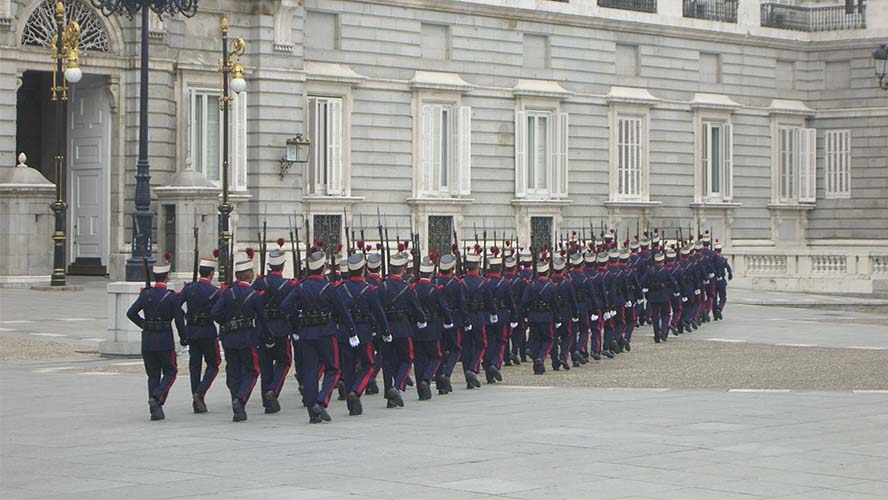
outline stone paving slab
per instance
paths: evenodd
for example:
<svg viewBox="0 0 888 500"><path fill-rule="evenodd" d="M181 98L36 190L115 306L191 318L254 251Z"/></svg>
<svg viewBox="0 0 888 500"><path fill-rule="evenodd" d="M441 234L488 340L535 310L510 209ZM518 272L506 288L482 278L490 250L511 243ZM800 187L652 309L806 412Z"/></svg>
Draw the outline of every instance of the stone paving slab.
<svg viewBox="0 0 888 500"><path fill-rule="evenodd" d="M404 409L385 410L381 398L365 398L365 416L350 419L340 401L332 405L332 424L310 425L294 394L285 391L283 413L263 416L251 401L247 423L232 424L224 386L214 387L207 400L212 413L194 416L180 392L168 402L166 422L148 422L142 376L123 374L95 377L80 373L36 372L0 366L0 440L0 498L80 499L253 498L291 498L556 499L560 498L735 499L785 498L872 499L886 497L888 395L839 392L738 393L721 390L683 390L647 391L622 389L487 387L480 391L462 390L423 404L410 399Z"/></svg>

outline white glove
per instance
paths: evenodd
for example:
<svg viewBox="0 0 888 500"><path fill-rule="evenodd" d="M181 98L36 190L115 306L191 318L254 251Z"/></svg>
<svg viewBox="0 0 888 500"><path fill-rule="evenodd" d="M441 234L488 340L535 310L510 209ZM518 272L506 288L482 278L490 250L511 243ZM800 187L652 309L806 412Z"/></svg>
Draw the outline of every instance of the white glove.
<svg viewBox="0 0 888 500"><path fill-rule="evenodd" d="M708 276L710 279L715 277L715 274L713 273L709 273Z"/></svg>
<svg viewBox="0 0 888 500"><path fill-rule="evenodd" d="M615 310L611 310L610 312L611 318L615 317L616 316L616 312Z"/></svg>
<svg viewBox="0 0 888 500"><path fill-rule="evenodd" d="M688 298L687 300L687 297L682 297L681 300L683 302L687 302Z"/></svg>
<svg viewBox="0 0 888 500"><path fill-rule="evenodd" d="M555 328L557 329L561 327L562 325L562 323L558 322L555 323Z"/></svg>
<svg viewBox="0 0 888 500"><path fill-rule="evenodd" d="M294 334L293 333L292 338L294 341L298 341L300 340L300 336L298 334Z"/></svg>
<svg viewBox="0 0 888 500"><path fill-rule="evenodd" d="M349 338L349 345L353 348L357 347L360 343L360 339L356 336L352 336L350 337Z"/></svg>
<svg viewBox="0 0 888 500"><path fill-rule="evenodd" d="M704 284L707 285L711 282L708 280L704 280Z"/></svg>
<svg viewBox="0 0 888 500"><path fill-rule="evenodd" d="M517 328L518 324L518 322L510 322L510 328Z"/></svg>
<svg viewBox="0 0 888 500"><path fill-rule="evenodd" d="M642 288L642 292L645 293L647 293L649 291L648 288Z"/></svg>
<svg viewBox="0 0 888 500"><path fill-rule="evenodd" d="M530 335L530 329L529 327L525 329L525 333L524 331L526 337Z"/></svg>
<svg viewBox="0 0 888 500"><path fill-rule="evenodd" d="M489 322L492 323L497 323L498 321L498 315L494 314L493 314L489 316Z"/></svg>
<svg viewBox="0 0 888 500"><path fill-rule="evenodd" d="M579 322L579 318L571 318L572 323L577 323Z"/></svg>
<svg viewBox="0 0 888 500"><path fill-rule="evenodd" d="M599 318L599 316L595 314L592 314L590 317L591 321L597 321Z"/></svg>
<svg viewBox="0 0 888 500"><path fill-rule="evenodd" d="M700 295L701 291L699 289L695 289L694 291L694 295Z"/></svg>
<svg viewBox="0 0 888 500"><path fill-rule="evenodd" d="M464 327L464 331L469 332L467 331L471 331L473 327L471 323L469 323Z"/></svg>
<svg viewBox="0 0 888 500"><path fill-rule="evenodd" d="M640 305L644 305L646 303L646 299L642 298L643 299L638 300L638 302Z"/></svg>
<svg viewBox="0 0 888 500"><path fill-rule="evenodd" d="M632 307L632 303L631 301L627 301L623 306L627 308Z"/></svg>
<svg viewBox="0 0 888 500"><path fill-rule="evenodd" d="M427 327L427 322L417 322L416 325L418 329L423 329Z"/></svg>
<svg viewBox="0 0 888 500"><path fill-rule="evenodd" d="M680 297L680 293L673 293L673 296L678 297Z"/></svg>
<svg viewBox="0 0 888 500"><path fill-rule="evenodd" d="M391 335L386 335L384 336L383 337L383 342L389 343L387 342L392 342L393 339Z"/></svg>
<svg viewBox="0 0 888 500"><path fill-rule="evenodd" d="M447 324L443 325L445 329L452 329L454 325L451 323L449 324Z"/></svg>

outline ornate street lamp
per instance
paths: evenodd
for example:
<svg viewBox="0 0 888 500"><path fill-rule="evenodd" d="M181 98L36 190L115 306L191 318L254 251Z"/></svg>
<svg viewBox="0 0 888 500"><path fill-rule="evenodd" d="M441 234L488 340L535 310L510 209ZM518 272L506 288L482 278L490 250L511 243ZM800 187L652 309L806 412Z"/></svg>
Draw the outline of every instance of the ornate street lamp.
<svg viewBox="0 0 888 500"><path fill-rule="evenodd" d="M51 277L51 286L66 286L66 210L65 193L64 189L66 176L65 157L66 147L68 83L75 84L82 78L82 72L78 65L78 55L81 29L78 23L72 20L65 27L65 9L62 2L57 2L55 6L56 32L53 57L56 63L51 90L51 101L55 103L56 117L56 138L55 174L56 200L50 205L55 217L55 228L52 238L54 242L53 259L53 269Z"/></svg>
<svg viewBox="0 0 888 500"><path fill-rule="evenodd" d="M229 177L230 173L229 150L229 114L233 97L229 94L232 89L237 95L246 89L246 83L244 79L244 68L238 59L244 54L246 45L242 37L233 38L229 47L228 33L229 23L227 17L223 16L220 25L222 36L222 58L220 62L220 69L222 80L221 96L219 100L219 104L223 114L222 201L218 207L219 215L220 281L224 283L231 281L233 274L233 249L231 248L230 215L232 208L229 202Z"/></svg>
<svg viewBox="0 0 888 500"><path fill-rule="evenodd" d="M133 216L132 256L126 262L126 281L141 281L145 278L144 274L143 259L147 257L149 265L153 263L152 252L152 224L153 214L150 210L150 167L148 157L148 59L149 37L149 9L154 11L158 16L181 14L189 18L196 15L198 0L91 0L93 7L101 11L105 17L117 14L124 14L130 19L141 10L141 47L139 121L139 154L137 163L135 201L135 209Z"/></svg>
<svg viewBox="0 0 888 500"><path fill-rule="evenodd" d="M875 76L879 78L880 87L884 90L888 90L888 44L881 44L880 47L873 52Z"/></svg>

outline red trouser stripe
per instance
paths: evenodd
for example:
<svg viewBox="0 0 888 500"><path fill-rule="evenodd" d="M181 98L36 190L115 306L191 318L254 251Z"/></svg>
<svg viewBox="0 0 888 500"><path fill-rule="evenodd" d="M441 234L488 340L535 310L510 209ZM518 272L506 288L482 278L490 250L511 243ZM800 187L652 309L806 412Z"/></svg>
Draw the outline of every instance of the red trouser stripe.
<svg viewBox="0 0 888 500"><path fill-rule="evenodd" d="M330 338L333 348L333 361L334 369L336 370L334 379L323 398L323 403L325 407L327 407L333 391L341 377L341 370L339 364L339 351L338 342L335 336Z"/></svg>

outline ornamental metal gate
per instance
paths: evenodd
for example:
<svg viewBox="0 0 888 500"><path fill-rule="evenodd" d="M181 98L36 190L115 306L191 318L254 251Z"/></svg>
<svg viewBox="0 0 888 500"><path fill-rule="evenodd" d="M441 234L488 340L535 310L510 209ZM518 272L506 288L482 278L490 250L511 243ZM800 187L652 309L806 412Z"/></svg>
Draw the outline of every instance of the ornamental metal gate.
<svg viewBox="0 0 888 500"><path fill-rule="evenodd" d="M313 215L313 233L314 239L313 243L319 240L323 240L325 244L324 249L327 253L329 258L335 256L336 248L341 241L342 215Z"/></svg>
<svg viewBox="0 0 888 500"><path fill-rule="evenodd" d="M552 245L553 223L553 217L531 217L531 248L538 252L542 251L545 244Z"/></svg>
<svg viewBox="0 0 888 500"><path fill-rule="evenodd" d="M453 225L453 220L452 216L436 216L432 215L428 217L428 247L430 252L433 251L441 255L450 253L452 241Z"/></svg>

